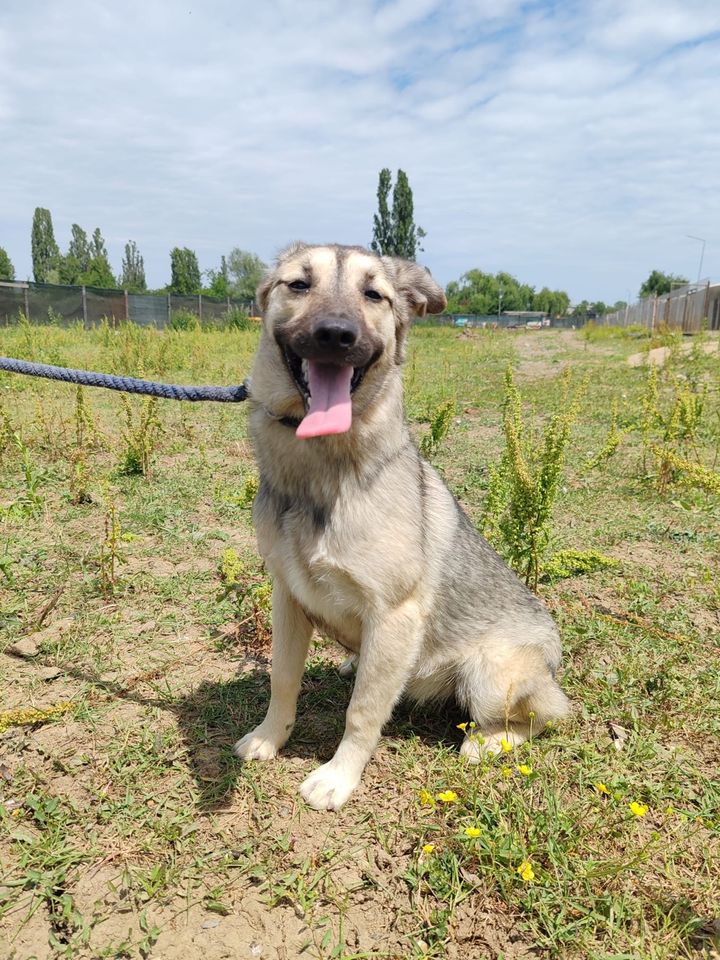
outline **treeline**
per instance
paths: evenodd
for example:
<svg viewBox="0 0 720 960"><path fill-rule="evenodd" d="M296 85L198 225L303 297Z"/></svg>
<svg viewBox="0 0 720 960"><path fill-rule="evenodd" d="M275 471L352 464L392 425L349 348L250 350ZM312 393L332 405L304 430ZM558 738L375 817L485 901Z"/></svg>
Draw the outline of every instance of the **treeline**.
<svg viewBox="0 0 720 960"><path fill-rule="evenodd" d="M143 259L135 241L126 242L120 273L115 274L110 263L104 238L99 228L95 228L90 236L79 224L72 224L70 240L66 251L62 252L56 240L51 214L48 209L37 207L34 213L31 232L33 279L38 283L91 286L105 289L120 288L136 293L172 293L180 295L204 294L224 299L228 297L251 301L267 265L253 253L236 248L222 258L218 269L201 271L196 253L192 249L176 247L170 251L170 282L162 289L148 290ZM16 279L15 269L6 251L0 247L0 280L11 281Z"/></svg>
<svg viewBox="0 0 720 960"><path fill-rule="evenodd" d="M533 286L521 282L511 274L501 271L495 274L484 272L478 269L473 269L464 274L456 281L451 281L447 286L448 311L452 313L464 313L484 315L496 315L504 311L540 311L554 316L567 314L570 303L570 296L565 292L544 287L538 292Z"/></svg>

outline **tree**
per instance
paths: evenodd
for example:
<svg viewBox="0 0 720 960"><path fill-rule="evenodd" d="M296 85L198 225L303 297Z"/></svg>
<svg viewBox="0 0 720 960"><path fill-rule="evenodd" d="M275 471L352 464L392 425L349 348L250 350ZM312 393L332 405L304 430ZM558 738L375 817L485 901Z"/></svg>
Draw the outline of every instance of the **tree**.
<svg viewBox="0 0 720 960"><path fill-rule="evenodd" d="M15 281L15 269L5 249L0 247L0 281Z"/></svg>
<svg viewBox="0 0 720 960"><path fill-rule="evenodd" d="M68 250L68 257L73 257L77 262L79 266L79 273L85 272L89 267L92 254L89 241L86 232L78 224L72 224L71 229L71 238Z"/></svg>
<svg viewBox="0 0 720 960"><path fill-rule="evenodd" d="M109 289L116 288L116 280L110 265L104 239L99 228L94 229L88 248L89 260L86 269L79 274L76 282L83 285Z"/></svg>
<svg viewBox="0 0 720 960"><path fill-rule="evenodd" d="M230 289L226 256L222 256L220 267L218 271L211 269L207 271L208 282L207 293L211 296L220 299L224 299L230 296Z"/></svg>
<svg viewBox="0 0 720 960"><path fill-rule="evenodd" d="M267 268L266 264L256 254L235 247L227 257L227 270L229 283L230 295L238 299L248 301L254 300L256 290Z"/></svg>
<svg viewBox="0 0 720 960"><path fill-rule="evenodd" d="M196 253L188 248L182 248L174 247L170 254L171 262L171 278L170 291L179 295L195 295L199 293L201 288L201 274Z"/></svg>
<svg viewBox="0 0 720 960"><path fill-rule="evenodd" d="M653 296L660 296L671 291L675 287L684 285L688 283L688 279L681 276L667 273L657 270L653 270L641 286L639 293L640 298L645 298Z"/></svg>
<svg viewBox="0 0 720 960"><path fill-rule="evenodd" d="M373 237L370 248L381 255L398 256L414 261L418 250L423 250L419 242L427 235L423 229L415 225L413 195L406 173L398 168L395 185L393 189L392 212L388 208L388 199L391 183L391 172L387 167L380 171L377 194L378 200L378 213L374 216Z"/></svg>
<svg viewBox="0 0 720 960"><path fill-rule="evenodd" d="M124 256L122 262L122 273L119 280L121 288L134 292L144 292L147 288L143 258L140 254L135 241L129 241L125 246Z"/></svg>
<svg viewBox="0 0 720 960"><path fill-rule="evenodd" d="M378 211L373 218L373 239L371 243L372 250L381 255L388 255L393 247L393 224L388 203L392 180L392 175L390 169L384 168L380 171L377 191Z"/></svg>
<svg viewBox="0 0 720 960"><path fill-rule="evenodd" d="M80 284L82 275L89 269L91 258L91 250L86 232L78 224L71 224L71 238L67 254L58 258L58 283L72 285Z"/></svg>
<svg viewBox="0 0 720 960"><path fill-rule="evenodd" d="M469 313L488 316L495 315L504 311L522 311L535 310L545 312L551 315L565 315L569 302L569 296L563 291L553 291L546 287L537 293L531 285L521 282L511 274L501 271L494 275L475 269L466 273L457 281L450 282L446 289L448 301L448 311L452 313Z"/></svg>
<svg viewBox="0 0 720 960"><path fill-rule="evenodd" d="M46 283L56 281L60 256L58 246L55 240L51 214L48 209L37 207L34 213L32 227L31 238L33 273L35 281L39 283Z"/></svg>

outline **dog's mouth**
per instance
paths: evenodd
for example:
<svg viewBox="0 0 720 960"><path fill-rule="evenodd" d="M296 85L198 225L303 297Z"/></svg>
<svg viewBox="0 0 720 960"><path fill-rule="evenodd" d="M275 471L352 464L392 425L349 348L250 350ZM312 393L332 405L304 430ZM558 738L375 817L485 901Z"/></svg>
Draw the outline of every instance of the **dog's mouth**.
<svg viewBox="0 0 720 960"><path fill-rule="evenodd" d="M307 412L297 429L296 434L300 439L344 433L350 429L352 421L352 395L361 384L367 371L376 358L372 358L369 363L361 367L334 364L300 357L286 344L282 344L282 352L289 372L305 404Z"/></svg>

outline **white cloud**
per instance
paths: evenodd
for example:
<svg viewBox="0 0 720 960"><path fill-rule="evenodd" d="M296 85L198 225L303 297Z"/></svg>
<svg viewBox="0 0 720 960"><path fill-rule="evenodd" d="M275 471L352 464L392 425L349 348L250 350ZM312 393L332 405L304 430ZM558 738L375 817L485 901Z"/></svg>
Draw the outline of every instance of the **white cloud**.
<svg viewBox="0 0 720 960"><path fill-rule="evenodd" d="M614 300L635 289L653 266L693 275L698 252L686 232L708 237L705 269L720 277L718 157L718 80L720 76L720 8L714 0L594 0L587 2L528 0L392 0L388 2L325 0L303 5L287 0L255 4L218 0L181 8L167 0L130 0L121 6L78 0L7 0L0 18L0 179L3 185L0 238L22 277L30 273L29 234L34 206L51 208L59 241L66 245L71 222L103 229L116 268L126 239L137 240L153 285L166 283L171 246L195 247L204 268L216 266L222 253L239 244L267 257L291 238L368 242L379 168L403 166L414 188L417 221L428 230L425 259L444 282L472 267L508 270L533 283L564 287L574 296Z"/></svg>

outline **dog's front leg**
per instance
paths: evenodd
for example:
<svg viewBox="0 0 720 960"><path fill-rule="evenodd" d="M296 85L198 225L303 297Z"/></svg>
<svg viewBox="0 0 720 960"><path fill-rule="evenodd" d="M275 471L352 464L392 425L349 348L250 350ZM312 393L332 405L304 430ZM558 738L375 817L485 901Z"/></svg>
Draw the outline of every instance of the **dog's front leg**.
<svg viewBox="0 0 720 960"><path fill-rule="evenodd" d="M344 804L358 785L364 769L376 746L382 730L403 690L418 654L422 622L419 609L414 601L408 601L379 622L364 626L354 689L347 712L344 736L332 760L315 770L301 785L300 792L309 805L319 810L337 810Z"/></svg>
<svg viewBox="0 0 720 960"><path fill-rule="evenodd" d="M261 724L243 737L235 745L234 750L237 755L246 760L255 759L264 760L273 758L289 737L295 722L296 708L304 667L313 627L300 607L293 599L283 583L276 579L272 594L272 652L271 697L267 713Z"/></svg>

